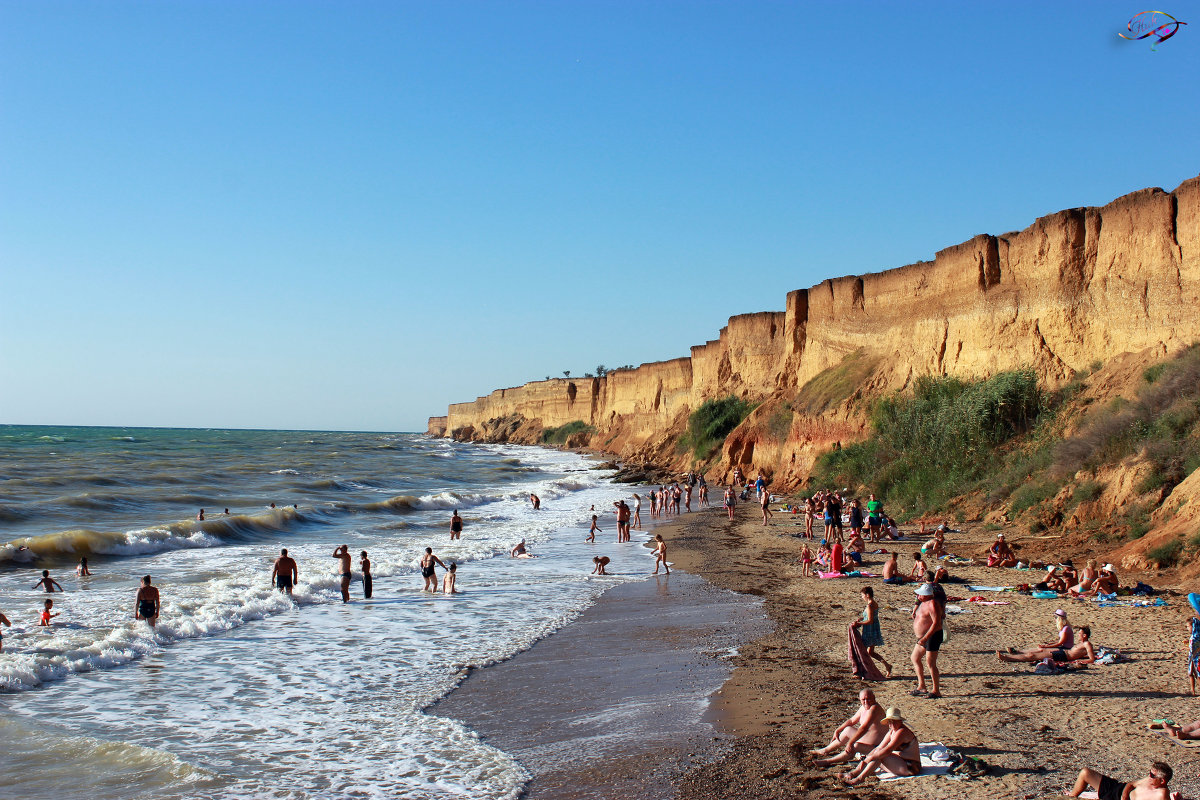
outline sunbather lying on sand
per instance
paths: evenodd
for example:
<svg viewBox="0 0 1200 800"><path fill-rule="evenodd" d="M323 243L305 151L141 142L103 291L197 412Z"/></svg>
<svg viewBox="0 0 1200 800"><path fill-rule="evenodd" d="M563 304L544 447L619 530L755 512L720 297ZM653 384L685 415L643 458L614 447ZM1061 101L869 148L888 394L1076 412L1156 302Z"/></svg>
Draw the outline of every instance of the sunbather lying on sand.
<svg viewBox="0 0 1200 800"><path fill-rule="evenodd" d="M1053 647L1040 647L1012 653L996 652L1000 661L1015 663L1036 663L1048 658L1055 662L1062 663L1074 662L1092 664L1096 662L1096 654L1090 639L1090 627L1083 626L1078 629L1080 642L1069 648Z"/></svg>
<svg viewBox="0 0 1200 800"><path fill-rule="evenodd" d="M1171 767L1163 762L1154 762L1150 768L1148 776L1134 782L1126 784L1088 768L1081 770L1068 797L1079 797L1084 790L1090 788L1097 791L1099 800L1168 800L1169 794L1167 787L1173 774Z"/></svg>
<svg viewBox="0 0 1200 800"><path fill-rule="evenodd" d="M868 689L863 689L859 694L860 705L856 712L835 730L831 741L826 747L811 751L814 765L821 767L850 761L856 753L866 754L881 742L888 734L888 727L883 724L884 710L877 702L874 693ZM841 749L835 757L823 758Z"/></svg>
<svg viewBox="0 0 1200 800"><path fill-rule="evenodd" d="M1165 730L1172 736L1179 739L1184 740L1200 739L1200 720L1183 725L1178 725L1168 722L1163 722L1161 727Z"/></svg>

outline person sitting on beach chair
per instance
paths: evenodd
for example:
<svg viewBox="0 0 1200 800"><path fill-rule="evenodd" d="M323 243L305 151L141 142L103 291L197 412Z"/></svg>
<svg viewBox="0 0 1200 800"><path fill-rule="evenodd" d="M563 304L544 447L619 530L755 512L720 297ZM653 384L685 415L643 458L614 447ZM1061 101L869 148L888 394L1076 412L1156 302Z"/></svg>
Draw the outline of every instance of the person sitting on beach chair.
<svg viewBox="0 0 1200 800"><path fill-rule="evenodd" d="M1162 762L1155 762L1151 764L1148 776L1137 781L1127 784L1088 768L1081 770L1068 797L1079 797L1084 790L1089 788L1097 791L1099 800L1169 800L1170 794L1167 787L1173 775L1172 767Z"/></svg>
<svg viewBox="0 0 1200 800"><path fill-rule="evenodd" d="M1011 663L1034 663L1042 661L1048 658L1059 664L1071 663L1092 664L1096 662L1096 654L1090 639L1090 627L1082 625L1079 629L1080 641L1070 648L1054 647L1044 647L1034 648L1023 651L1005 653L997 650L999 660Z"/></svg>
<svg viewBox="0 0 1200 800"><path fill-rule="evenodd" d="M992 567L1014 567L1019 562L1002 534L998 534L995 543L991 546L987 560L987 566Z"/></svg>
<svg viewBox="0 0 1200 800"><path fill-rule="evenodd" d="M824 767L852 760L856 753L866 754L881 742L888 734L888 727L883 724L884 710L877 702L874 693L869 689L863 689L859 694L859 707L854 714L834 731L832 740L826 747L810 751L815 766ZM841 752L831 757L825 758L839 750L840 748Z"/></svg>
<svg viewBox="0 0 1200 800"><path fill-rule="evenodd" d="M883 721L888 727L888 733L880 744L866 755L860 765L842 775L842 782L848 785L856 785L869 775L873 773L881 766L896 776L911 776L920 774L922 767L918 742L915 733L905 725L899 710L893 707L888 709Z"/></svg>

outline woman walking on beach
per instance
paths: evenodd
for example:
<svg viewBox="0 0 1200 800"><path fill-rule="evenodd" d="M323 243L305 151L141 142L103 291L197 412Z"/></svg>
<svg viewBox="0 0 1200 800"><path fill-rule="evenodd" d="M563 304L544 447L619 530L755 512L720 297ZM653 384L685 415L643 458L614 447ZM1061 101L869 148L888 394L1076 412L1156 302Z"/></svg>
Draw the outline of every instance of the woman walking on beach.
<svg viewBox="0 0 1200 800"><path fill-rule="evenodd" d="M883 646L884 642L878 617L878 604L874 598L872 587L862 587L861 596L866 603L861 619L854 622L854 626L859 628L861 637L869 656L884 665L886 677L890 678L892 674L892 665L880 654L875 652L875 648Z"/></svg>
<svg viewBox="0 0 1200 800"><path fill-rule="evenodd" d="M724 496L724 505L728 513L728 517L731 522L734 518L734 512L736 504L736 497L734 488L731 484L726 490Z"/></svg>

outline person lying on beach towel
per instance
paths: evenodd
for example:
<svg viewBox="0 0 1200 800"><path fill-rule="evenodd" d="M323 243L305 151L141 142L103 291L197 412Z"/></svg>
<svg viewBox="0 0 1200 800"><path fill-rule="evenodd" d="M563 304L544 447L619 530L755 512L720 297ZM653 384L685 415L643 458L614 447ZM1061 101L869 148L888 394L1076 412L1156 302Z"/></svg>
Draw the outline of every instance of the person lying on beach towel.
<svg viewBox="0 0 1200 800"><path fill-rule="evenodd" d="M1089 768L1084 768L1079 774L1072 789L1066 796L1079 797L1085 789L1093 789L1097 791L1099 800L1169 800L1170 793L1167 787L1173 775L1172 767L1162 762L1155 762L1151 764L1148 776L1137 781L1127 784Z"/></svg>
<svg viewBox="0 0 1200 800"><path fill-rule="evenodd" d="M884 709L877 703L874 693L869 689L863 689L859 694L859 707L854 714L835 730L831 741L826 747L816 750L810 751L815 766L823 767L850 761L856 753L865 755L877 746L888 734L888 727L882 722L885 715ZM830 755L840 750L837 755Z"/></svg>
<svg viewBox="0 0 1200 800"><path fill-rule="evenodd" d="M897 776L906 776L919 774L922 768L918 740L913 731L906 726L899 710L894 707L888 709L883 719L889 730L883 741L866 755L861 763L841 776L841 781L847 785L856 785L883 766L888 771Z"/></svg>
<svg viewBox="0 0 1200 800"><path fill-rule="evenodd" d="M1078 630L1080 642L1069 648L1055 647L1042 647L1021 651L1006 653L997 650L997 656L1000 661L1011 663L1034 663L1048 659L1057 663L1075 663L1092 664L1096 663L1097 658L1095 650L1090 640L1090 626L1081 626Z"/></svg>

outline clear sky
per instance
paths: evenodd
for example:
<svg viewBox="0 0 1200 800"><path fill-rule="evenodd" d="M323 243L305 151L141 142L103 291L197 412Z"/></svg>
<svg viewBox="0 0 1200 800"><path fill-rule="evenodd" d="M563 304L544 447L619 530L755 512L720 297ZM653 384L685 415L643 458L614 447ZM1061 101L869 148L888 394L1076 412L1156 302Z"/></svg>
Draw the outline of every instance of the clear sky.
<svg viewBox="0 0 1200 800"><path fill-rule="evenodd" d="M1137 3L563 2L229 2L0 0L0 423L417 430L450 403L550 375L677 357L716 334L731 314L784 308L785 292L830 278L908 264L977 234L1014 231L1059 208L1100 204L1144 186L1173 187L1200 172L1200 4L1157 5L1189 24L1158 47L1118 39Z"/></svg>

